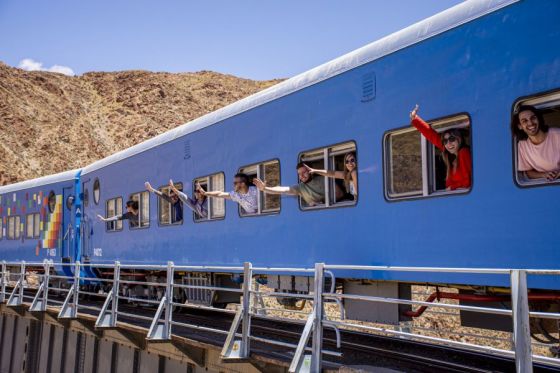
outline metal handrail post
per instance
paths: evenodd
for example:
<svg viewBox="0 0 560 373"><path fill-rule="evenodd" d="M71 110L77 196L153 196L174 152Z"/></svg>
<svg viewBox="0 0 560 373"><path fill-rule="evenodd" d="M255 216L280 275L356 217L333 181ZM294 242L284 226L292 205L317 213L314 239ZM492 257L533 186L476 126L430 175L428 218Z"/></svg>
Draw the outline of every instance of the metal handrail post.
<svg viewBox="0 0 560 373"><path fill-rule="evenodd" d="M19 289L20 303L20 304L23 303L24 296L24 292L25 276L25 267L26 269L25 261L22 261L21 266L21 285Z"/></svg>
<svg viewBox="0 0 560 373"><path fill-rule="evenodd" d="M49 260L45 260L44 265L44 273L43 282L44 286L43 291L43 301L41 305L41 309L42 311L46 311L47 307L48 297L49 286L50 276L51 261Z"/></svg>
<svg viewBox="0 0 560 373"><path fill-rule="evenodd" d="M324 263L316 263L315 266L314 291L314 308L315 316L313 333L311 365L311 372L316 373L321 372L322 358L323 321L323 301L324 279Z"/></svg>
<svg viewBox="0 0 560 373"><path fill-rule="evenodd" d="M167 281L166 290L166 297L165 304L166 302L165 311L165 328L167 335L165 336L167 339L171 338L171 330L172 326L171 321L172 321L173 295L174 268L174 263L169 260L167 268L167 276L166 283Z"/></svg>
<svg viewBox="0 0 560 373"><path fill-rule="evenodd" d="M116 326L118 310L118 299L119 291L120 283L119 285L120 277L120 261L115 261L114 267L113 288L111 306L111 326L114 327Z"/></svg>
<svg viewBox="0 0 560 373"><path fill-rule="evenodd" d="M4 303L6 298L5 294L6 288L6 283L7 285L6 278L7 271L6 268L6 261L2 261L1 267L2 275L0 285L0 303Z"/></svg>
<svg viewBox="0 0 560 373"><path fill-rule="evenodd" d="M78 259L75 263L74 270L74 283L73 312L73 316L77 316L79 292L80 273L81 267L80 262Z"/></svg>
<svg viewBox="0 0 560 373"><path fill-rule="evenodd" d="M515 354L516 372L529 373L533 372L530 327L527 282L527 273L523 270L512 270L510 275L511 285L512 312L513 326L513 339Z"/></svg>
<svg viewBox="0 0 560 373"><path fill-rule="evenodd" d="M242 308L242 335L240 356L244 358L248 357L250 353L250 334L251 316L250 307L251 303L252 283L252 264L249 262L245 262L244 265L243 297Z"/></svg>

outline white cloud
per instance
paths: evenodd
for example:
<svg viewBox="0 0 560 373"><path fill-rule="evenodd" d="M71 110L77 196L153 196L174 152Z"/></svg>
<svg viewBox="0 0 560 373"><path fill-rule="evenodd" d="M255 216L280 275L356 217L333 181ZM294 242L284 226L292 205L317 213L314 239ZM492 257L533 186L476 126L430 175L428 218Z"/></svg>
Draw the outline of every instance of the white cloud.
<svg viewBox="0 0 560 373"><path fill-rule="evenodd" d="M42 62L39 62L29 58L21 60L18 66L20 68L27 71L45 71L59 73L70 76L76 75L70 67L58 65L54 65L48 68L44 67Z"/></svg>

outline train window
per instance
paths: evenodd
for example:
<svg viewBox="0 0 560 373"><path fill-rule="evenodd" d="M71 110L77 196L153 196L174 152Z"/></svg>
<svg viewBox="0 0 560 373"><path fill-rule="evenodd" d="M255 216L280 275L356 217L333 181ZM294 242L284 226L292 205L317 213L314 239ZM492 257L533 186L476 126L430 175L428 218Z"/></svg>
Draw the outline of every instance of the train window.
<svg viewBox="0 0 560 373"><path fill-rule="evenodd" d="M256 177L264 181L267 185L272 186L280 185L280 164L278 160L273 160L239 168L239 172L248 175L250 181L251 180ZM258 203L258 212L251 214L247 214L240 205L238 208L240 216L247 216L267 214L276 213L280 211L281 203L280 195L269 194L261 192L259 192Z"/></svg>
<svg viewBox="0 0 560 373"><path fill-rule="evenodd" d="M385 191L386 197L391 200L422 197L434 195L463 193L468 192L471 188L457 188L453 190L447 188L447 169L441 151L427 140L416 128L408 127L388 132L384 137ZM447 130L455 129L457 134L463 138L465 147L471 148L470 119L465 114L430 122L430 126L436 131L440 133Z"/></svg>
<svg viewBox="0 0 560 373"><path fill-rule="evenodd" d="M149 203L149 192L147 191L142 192L134 193L130 195L129 199L138 203L138 222L137 226L131 219L128 219L129 223L129 228L132 229L146 228L150 226Z"/></svg>
<svg viewBox="0 0 560 373"><path fill-rule="evenodd" d="M421 135L416 129L408 129L394 132L387 136L385 140L385 147L388 157L386 164L389 171L386 176L386 189L389 196L393 198L422 194L422 158Z"/></svg>
<svg viewBox="0 0 560 373"><path fill-rule="evenodd" d="M106 217L109 218L119 215L122 215L123 211L122 202L122 197L118 197L116 198L110 199L106 201ZM106 231L118 231L122 230L123 226L122 220L112 221L106 222Z"/></svg>
<svg viewBox="0 0 560 373"><path fill-rule="evenodd" d="M3 219L0 215L0 240L2 240L4 236L4 232L3 228L4 230L3 223Z"/></svg>
<svg viewBox="0 0 560 373"><path fill-rule="evenodd" d="M21 234L21 220L20 216L10 216L12 217L8 217L8 228L7 226L8 239L12 240L16 240L20 238Z"/></svg>
<svg viewBox="0 0 560 373"><path fill-rule="evenodd" d="M67 197L66 202L66 206L69 211L71 212L74 201L74 196L71 196L71 195Z"/></svg>
<svg viewBox="0 0 560 373"><path fill-rule="evenodd" d="M187 207L182 203L177 200L181 207L181 210L179 211L175 208L171 201L160 197L158 197L158 219L160 225L178 225L183 223L182 215ZM165 195L168 198L170 190L169 186L159 187L159 191ZM181 191L183 190L183 183L175 183L176 188Z"/></svg>
<svg viewBox="0 0 560 373"><path fill-rule="evenodd" d="M560 174L554 178L547 178L545 171L560 171L560 91L549 93L518 100L515 104L513 109L512 118L518 112L518 108L522 105L527 105L535 107L540 113L542 120L548 129L544 145L555 150L550 152L551 156L547 156L538 163L536 159L527 159L521 167L519 149L524 148L527 143L521 143L524 141L530 141L518 137L527 137L524 131L520 130L513 138L514 168L514 177L518 185L525 187L529 186L556 185L560 184ZM549 136L552 132L553 136Z"/></svg>
<svg viewBox="0 0 560 373"><path fill-rule="evenodd" d="M26 217L26 237L29 238L39 238L40 234L40 214L38 213L34 213L32 214L28 214Z"/></svg>
<svg viewBox="0 0 560 373"><path fill-rule="evenodd" d="M93 198L94 202L96 205L99 204L100 198L100 182L98 178L96 178L93 184Z"/></svg>
<svg viewBox="0 0 560 373"><path fill-rule="evenodd" d="M344 143L301 153L298 160L304 163L313 169L326 170L330 173L334 171L338 177L325 177L315 174L311 177L321 179L324 183L325 199L313 205L308 204L304 199L300 197L300 207L303 209L333 207L348 206L356 205L357 200L357 194L350 176L346 174L348 170L345 163L346 158L355 160L354 167L357 167L356 143L352 142Z"/></svg>
<svg viewBox="0 0 560 373"><path fill-rule="evenodd" d="M89 203L89 192L87 188L86 189L84 184L83 201L84 207L88 207Z"/></svg>
<svg viewBox="0 0 560 373"><path fill-rule="evenodd" d="M34 238L39 238L40 236L40 215L41 214L37 213L35 214L34 215Z"/></svg>
<svg viewBox="0 0 560 373"><path fill-rule="evenodd" d="M50 213L52 213L55 211L56 203L56 196L54 192L55 191L50 191L48 197L48 208Z"/></svg>
<svg viewBox="0 0 560 373"><path fill-rule="evenodd" d="M200 197L201 199L197 208L198 211L193 211L193 217L195 222L222 219L225 217L225 200L221 198L216 198ZM196 191L198 185L206 191L225 191L225 174L222 172L211 175L195 179L192 184L193 188L193 195L196 199L198 195Z"/></svg>

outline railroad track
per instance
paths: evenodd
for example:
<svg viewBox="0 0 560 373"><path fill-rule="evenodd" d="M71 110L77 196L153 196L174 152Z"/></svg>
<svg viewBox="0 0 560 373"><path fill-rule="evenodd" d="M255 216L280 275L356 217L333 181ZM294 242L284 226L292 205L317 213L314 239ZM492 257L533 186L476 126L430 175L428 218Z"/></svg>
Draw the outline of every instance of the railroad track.
<svg viewBox="0 0 560 373"><path fill-rule="evenodd" d="M394 337L358 332L340 330L341 340L340 349L337 348L336 334L328 328L324 329L323 350L343 353L340 357L324 354L324 368L336 369L345 366L370 366L408 372L515 372L515 363L512 359L479 352L463 350L446 346L417 342ZM302 322L273 320L259 315L253 315L251 323L251 335L258 338L279 341L296 346L300 338L303 327ZM179 312L175 311L173 315L174 321L192 325L228 331L234 315L210 310L184 308ZM225 342L225 335L212 332L206 329L199 329L174 326L173 334L220 347ZM251 341L251 350L253 354L258 354L289 363L294 353L294 348L265 343L260 341ZM156 307L147 307L119 302L119 312L147 317L154 317ZM149 328L150 321L119 315L119 321L142 327ZM90 307L102 308L103 299L88 299L80 299L80 304ZM560 368L536 363L534 367L534 372L560 372ZM63 301L65 294L49 294L49 300ZM95 311L90 309L80 309L81 314L97 315ZM28 288L25 292L27 303L35 291Z"/></svg>

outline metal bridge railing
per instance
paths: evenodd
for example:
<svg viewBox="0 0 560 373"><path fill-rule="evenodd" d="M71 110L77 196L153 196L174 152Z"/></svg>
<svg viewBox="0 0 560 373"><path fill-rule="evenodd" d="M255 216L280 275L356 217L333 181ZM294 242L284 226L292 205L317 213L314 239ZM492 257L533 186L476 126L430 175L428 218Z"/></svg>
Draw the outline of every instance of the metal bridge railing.
<svg viewBox="0 0 560 373"><path fill-rule="evenodd" d="M529 321L530 317L560 320L560 313L542 312L530 312L528 304L527 275L560 276L560 270L442 268L333 265L317 263L314 269L253 267L248 261L242 267L206 266L177 266L170 262L166 265L146 265L122 264L118 261L111 264L55 263L48 261L37 263L23 261L10 263L2 261L0 271L0 302L12 306L29 305L29 312L45 312L49 306L59 309L58 317L62 319L77 318L80 310L97 311L96 328L116 328L119 316L151 322L146 337L149 342L171 340L174 326L219 334L227 336L220 355L223 360L236 360L249 358L251 341L296 349L289 372L321 372L322 355L341 356L340 352L323 350L323 331L325 327L335 330L337 349L341 346L341 330L347 329L360 330L467 349L514 358L518 372L532 372L533 361L560 366L560 360L532 355L530 327ZM341 303L346 299L369 302L412 305L511 316L513 325L513 351L483 346L436 337L380 327L332 320L325 313L325 302L335 303L344 319L344 308ZM357 271L492 274L509 276L512 310L454 304L432 303L423 301L335 292L336 279L333 270L346 272ZM311 303L310 311L290 310L281 311L304 314L306 318L298 344L251 336L251 320L254 316L280 319L266 314L270 309L265 306L263 298L294 298ZM174 301L174 289L186 290L190 289L236 293L241 296L241 303L237 310L225 309ZM234 314L234 318L229 330L175 321L172 316L175 308L194 308ZM174 282L176 272L223 272L243 274L242 288L180 284ZM260 289L255 277L271 274L296 275L313 277L313 286L308 293L286 293ZM153 286L165 290L158 299L139 298L122 294L122 285ZM158 305L153 317L126 312L119 308L119 300ZM130 273L123 274L122 270L130 271L141 270L165 272L165 282L129 280ZM88 276L87 267L112 270L112 278L100 278ZM79 303L80 295L103 298L104 302L101 308ZM87 281L105 285L106 291L100 293L88 291ZM64 303L49 298L49 294L66 293ZM325 289L326 276L331 278L329 289ZM34 296L25 294L25 290L34 290ZM36 284L31 284L32 277L41 281ZM9 272L16 267L20 273ZM67 288L62 287L63 282L71 286Z"/></svg>

